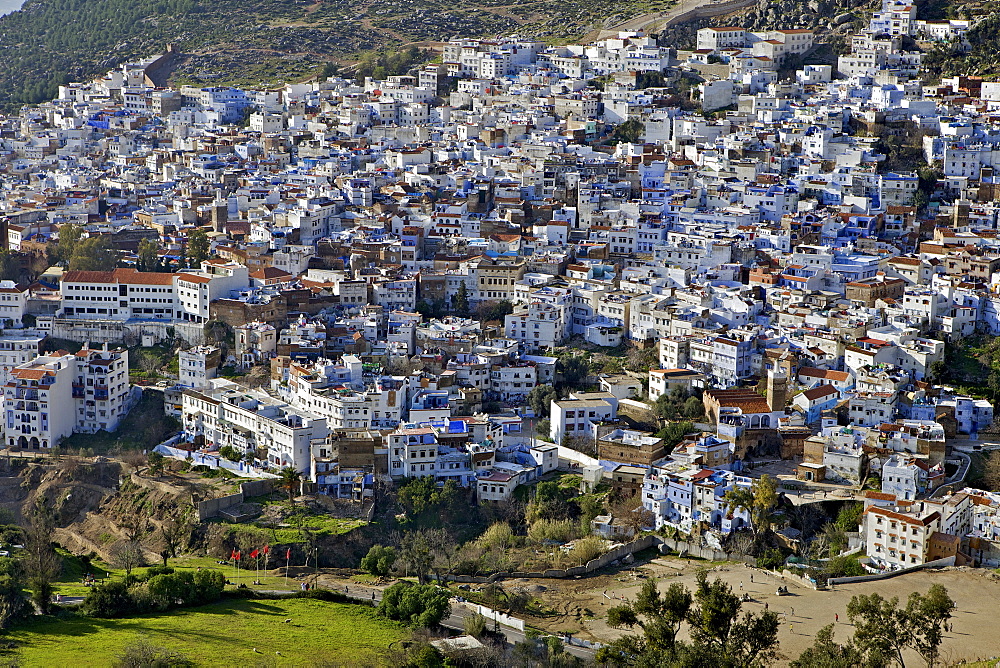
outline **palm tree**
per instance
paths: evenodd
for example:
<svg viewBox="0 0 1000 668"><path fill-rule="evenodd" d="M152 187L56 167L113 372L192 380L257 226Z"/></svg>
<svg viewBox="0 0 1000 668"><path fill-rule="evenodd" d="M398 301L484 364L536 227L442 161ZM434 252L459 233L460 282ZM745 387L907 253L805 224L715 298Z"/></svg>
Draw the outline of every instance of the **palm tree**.
<svg viewBox="0 0 1000 668"><path fill-rule="evenodd" d="M286 465L279 473L280 486L288 492L290 503L294 504L294 498L296 489L298 489L301 481L301 475L299 471L292 467Z"/></svg>

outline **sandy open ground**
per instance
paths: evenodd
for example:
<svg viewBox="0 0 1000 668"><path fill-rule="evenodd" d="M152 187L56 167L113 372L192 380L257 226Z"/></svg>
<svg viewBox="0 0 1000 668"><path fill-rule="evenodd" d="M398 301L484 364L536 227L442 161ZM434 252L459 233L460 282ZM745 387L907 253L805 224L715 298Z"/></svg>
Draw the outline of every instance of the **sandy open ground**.
<svg viewBox="0 0 1000 668"><path fill-rule="evenodd" d="M665 585L678 581L693 589L697 570L711 567L710 577L723 579L738 593L741 586L755 601L744 604L744 610L759 611L766 605L783 617L779 632L780 650L784 664L813 643L814 633L840 616L836 628L836 638L844 642L854 633L847 619L846 607L852 596L862 593L877 593L888 598L896 596L903 600L913 591L925 592L932 584L943 584L958 605L952 621L952 632L946 635L941 656L946 663L1000 656L1000 581L981 571L962 569L917 572L885 580L840 586L831 591L817 591L784 580L776 575L739 564L717 564L664 557L640 566L633 570L574 580L522 580L505 582L505 587L525 587L561 614L547 618L529 618L527 623L552 631L575 631L578 637L602 641L610 640L629 632L609 628L605 622L606 610L617 603L612 597L634 597L642 584L642 576L656 577ZM787 585L790 596L777 596L776 591L779 584ZM919 657L913 654L914 665L920 665Z"/></svg>

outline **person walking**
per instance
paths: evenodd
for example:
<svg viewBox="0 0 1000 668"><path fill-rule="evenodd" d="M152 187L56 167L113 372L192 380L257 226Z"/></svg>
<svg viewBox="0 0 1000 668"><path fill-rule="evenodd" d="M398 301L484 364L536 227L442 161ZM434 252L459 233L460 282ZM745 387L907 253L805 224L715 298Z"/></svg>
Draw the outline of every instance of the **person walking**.
<svg viewBox="0 0 1000 668"><path fill-rule="evenodd" d="M835 623L839 623L839 613L835 613Z"/></svg>

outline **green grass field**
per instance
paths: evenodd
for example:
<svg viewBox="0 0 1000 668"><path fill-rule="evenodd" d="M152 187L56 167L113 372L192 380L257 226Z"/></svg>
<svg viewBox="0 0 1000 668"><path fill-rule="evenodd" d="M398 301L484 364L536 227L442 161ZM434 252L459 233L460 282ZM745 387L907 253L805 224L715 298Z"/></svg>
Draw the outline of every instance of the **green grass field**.
<svg viewBox="0 0 1000 668"><path fill-rule="evenodd" d="M372 610L360 606L303 599L229 601L152 616L108 620L74 616L39 620L11 629L5 639L16 644L15 652L22 666L109 666L126 645L143 635L152 644L180 652L200 666L292 665L307 666L326 661L346 665L383 665L388 644L408 636L408 631L398 624L376 617Z"/></svg>
<svg viewBox="0 0 1000 668"><path fill-rule="evenodd" d="M238 571L230 564L225 566L217 564L213 557L185 556L169 559L169 566L178 570L193 570L199 568L219 570L236 585L244 584L254 589L298 591L300 582L293 577L285 578L283 552L278 558L269 560L269 570L255 570L252 562L248 561ZM89 569L85 569L79 559L62 550L63 559L63 573L55 584L55 593L65 596L85 597L91 589L82 583L85 572L90 572L96 579L109 578L123 578L124 572L98 559L92 561ZM146 568L138 568L135 573L141 575L145 572ZM301 557L298 562L293 561L292 566L301 566ZM254 581L259 581L261 585L255 585Z"/></svg>

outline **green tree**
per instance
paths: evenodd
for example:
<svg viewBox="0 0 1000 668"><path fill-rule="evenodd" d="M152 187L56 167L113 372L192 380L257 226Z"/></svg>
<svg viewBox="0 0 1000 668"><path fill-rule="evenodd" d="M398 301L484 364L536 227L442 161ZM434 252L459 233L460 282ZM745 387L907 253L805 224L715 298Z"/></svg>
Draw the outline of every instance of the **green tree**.
<svg viewBox="0 0 1000 668"><path fill-rule="evenodd" d="M289 502L294 505L294 499L297 491L299 491L301 482L301 473L293 467L287 466L279 470L279 484L282 489L286 490L288 494Z"/></svg>
<svg viewBox="0 0 1000 668"><path fill-rule="evenodd" d="M219 448L219 454L221 457L233 462L239 462L243 457L243 453L231 446L227 445Z"/></svg>
<svg viewBox="0 0 1000 668"><path fill-rule="evenodd" d="M16 282L21 278L21 260L19 256L6 249L0 249L0 280L8 280Z"/></svg>
<svg viewBox="0 0 1000 668"><path fill-rule="evenodd" d="M864 510L864 505L860 502L846 502L838 513L835 522L837 529L844 532L854 532L858 531Z"/></svg>
<svg viewBox="0 0 1000 668"><path fill-rule="evenodd" d="M580 389L586 381L590 373L590 367L589 363L585 357L581 355L569 355L557 359L556 368L556 372L561 379L561 384L572 389Z"/></svg>
<svg viewBox="0 0 1000 668"><path fill-rule="evenodd" d="M388 576L397 558L397 554L394 548L380 545L373 545L369 550L366 556L362 558L360 565L361 569L375 576L382 577Z"/></svg>
<svg viewBox="0 0 1000 668"><path fill-rule="evenodd" d="M165 459L163 455L159 452L151 451L147 457L147 461L150 473L154 475L158 475L162 473L164 467Z"/></svg>
<svg viewBox="0 0 1000 668"><path fill-rule="evenodd" d="M645 580L635 601L611 608L608 612L608 624L614 628L639 626L642 630L646 649L669 654L673 653L678 632L691 611L693 600L692 594L680 583L673 583L661 595L656 578Z"/></svg>
<svg viewBox="0 0 1000 668"><path fill-rule="evenodd" d="M774 612L766 611L759 615L747 613L740 620L739 615L742 604L738 596L720 579L709 584L705 570L697 575L697 587L694 594L697 605L689 615L688 621L693 642L709 650L712 655L724 658L723 665L744 666L769 665L777 647L778 618Z"/></svg>
<svg viewBox="0 0 1000 668"><path fill-rule="evenodd" d="M687 398L684 404L683 411L684 417L691 419L701 418L704 414L704 405L701 399L694 396L692 396Z"/></svg>
<svg viewBox="0 0 1000 668"><path fill-rule="evenodd" d="M52 538L55 527L55 522L52 512L43 497L39 497L29 517L28 525L25 529L25 544L24 565L28 586L32 594L32 600L43 615L50 611L53 588L53 583L62 570L62 560L56 552L52 543Z"/></svg>
<svg viewBox="0 0 1000 668"><path fill-rule="evenodd" d="M608 614L609 624L616 627L641 627L642 635L629 635L605 645L596 655L597 662L618 666L717 666L727 668L748 668L768 665L776 655L778 619L775 613L766 611L758 615L747 613L740 616L742 602L721 579L710 583L704 570L697 575L697 586L693 594L679 584L674 584L661 594L655 582L646 582L634 602L612 608ZM686 624L691 641L687 644L677 639L682 623Z"/></svg>
<svg viewBox="0 0 1000 668"><path fill-rule="evenodd" d="M160 270L159 252L160 248L158 241L153 239L144 239L140 241L137 252L137 270L144 272L151 272Z"/></svg>
<svg viewBox="0 0 1000 668"><path fill-rule="evenodd" d="M436 514L448 513L459 498L459 490L456 481L449 479L439 488L434 478L428 475L416 478L411 478L404 482L398 492L399 501L407 512L416 516L432 512Z"/></svg>
<svg viewBox="0 0 1000 668"><path fill-rule="evenodd" d="M95 236L80 240L75 245L72 255L69 260L69 270L96 271L109 271L114 269L118 261L118 252L113 248L109 236Z"/></svg>
<svg viewBox="0 0 1000 668"><path fill-rule="evenodd" d="M528 393L527 398L528 405L532 408L536 417L541 418L545 418L549 416L551 401L556 400L558 396L554 386L545 384L547 385L537 385Z"/></svg>
<svg viewBox="0 0 1000 668"><path fill-rule="evenodd" d="M630 119L615 127L611 137L615 143L623 142L626 143L639 143L645 133L645 125L641 120L635 119Z"/></svg>
<svg viewBox="0 0 1000 668"><path fill-rule="evenodd" d="M772 476L764 475L754 481L751 487L734 487L727 491L724 497L728 508L746 511L750 517L751 525L755 535L769 529L771 514L777 503L777 482Z"/></svg>
<svg viewBox="0 0 1000 668"><path fill-rule="evenodd" d="M657 436L664 439L665 446L670 452L678 444L682 442L688 434L693 434L696 430L694 424L688 421L672 422L657 432Z"/></svg>
<svg viewBox="0 0 1000 668"><path fill-rule="evenodd" d="M900 608L898 598L886 599L877 594L857 595L852 598L847 607L848 617L855 627L854 644L866 653L869 663L879 665L895 662L901 667L905 667L904 650L913 649L924 659L928 666L934 666L937 661L945 627L956 606L942 585L933 585L924 596L917 592L911 593L905 607Z"/></svg>
<svg viewBox="0 0 1000 668"><path fill-rule="evenodd" d="M459 284L452 302L452 309L456 315L467 317L470 311L469 301L467 288L465 282L463 281Z"/></svg>
<svg viewBox="0 0 1000 668"><path fill-rule="evenodd" d="M842 646L834 641L834 624L829 624L816 633L814 644L802 652L799 657L791 662L791 668L854 668L865 665L863 654L850 643Z"/></svg>
<svg viewBox="0 0 1000 668"><path fill-rule="evenodd" d="M197 267L203 260L210 258L210 240L206 231L200 228L196 228L187 234L187 243L185 253L189 267Z"/></svg>
<svg viewBox="0 0 1000 668"><path fill-rule="evenodd" d="M54 255L56 260L68 263L73 255L77 243L83 234L83 230L80 226L72 224L64 224L58 228L58 241Z"/></svg>
<svg viewBox="0 0 1000 668"><path fill-rule="evenodd" d="M449 591L434 585L417 585L407 582L400 582L386 588L377 609L379 614L389 619L420 627L435 627L451 612Z"/></svg>
<svg viewBox="0 0 1000 668"><path fill-rule="evenodd" d="M24 594L24 581L23 574L20 564L15 560L9 557L0 557L0 628L6 628L16 622L29 616L33 612Z"/></svg>
<svg viewBox="0 0 1000 668"><path fill-rule="evenodd" d="M502 322L507 315L513 313L514 309L513 303L508 300L501 300L499 301L487 301L480 303L477 309L477 319L483 322L498 321Z"/></svg>

